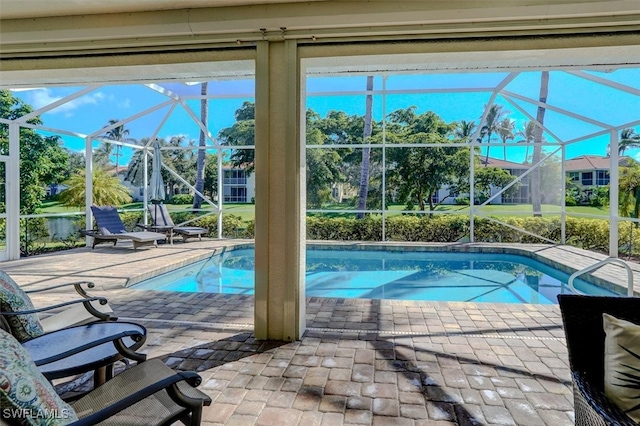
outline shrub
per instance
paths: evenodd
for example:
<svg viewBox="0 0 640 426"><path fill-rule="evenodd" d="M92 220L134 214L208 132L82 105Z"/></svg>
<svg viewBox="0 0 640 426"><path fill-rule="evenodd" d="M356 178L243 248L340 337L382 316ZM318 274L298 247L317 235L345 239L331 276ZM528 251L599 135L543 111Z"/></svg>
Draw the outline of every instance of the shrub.
<svg viewBox="0 0 640 426"><path fill-rule="evenodd" d="M193 195L189 194L177 194L172 197L172 203L175 204L186 205L193 204L194 200L194 199Z"/></svg>
<svg viewBox="0 0 640 426"><path fill-rule="evenodd" d="M223 214L222 221L222 237L239 238L245 237L245 225L239 216L231 214ZM209 230L208 236L218 236L218 220L217 215L208 215L210 216L203 217L192 222L193 226L198 226L206 228Z"/></svg>

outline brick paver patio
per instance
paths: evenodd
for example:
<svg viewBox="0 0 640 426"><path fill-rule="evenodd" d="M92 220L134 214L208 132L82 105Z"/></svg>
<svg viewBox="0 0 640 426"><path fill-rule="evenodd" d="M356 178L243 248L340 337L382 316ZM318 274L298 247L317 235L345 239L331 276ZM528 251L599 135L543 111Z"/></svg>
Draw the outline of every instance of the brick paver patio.
<svg viewBox="0 0 640 426"><path fill-rule="evenodd" d="M300 342L256 341L253 337L253 296L137 291L122 286L199 258L204 258L234 241L209 240L134 251L124 246L73 250L3 263L3 269L27 289L60 282L89 279L97 283L96 295L106 295L120 318L139 322L148 328L148 338L143 350L151 357L158 357L174 369L199 371L203 379L201 388L213 398L213 405L204 410L205 425L472 425L573 425L572 394L560 313L557 305L530 305L309 298L307 305L307 331ZM34 302L39 306L73 298L59 290L54 297L34 296ZM597 255L568 248L539 246L537 252L564 250L578 259Z"/></svg>

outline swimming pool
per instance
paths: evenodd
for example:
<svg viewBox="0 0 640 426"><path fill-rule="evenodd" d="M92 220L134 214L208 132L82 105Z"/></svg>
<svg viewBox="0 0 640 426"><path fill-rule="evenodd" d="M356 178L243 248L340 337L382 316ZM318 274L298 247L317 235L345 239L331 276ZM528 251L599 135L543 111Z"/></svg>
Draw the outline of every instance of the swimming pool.
<svg viewBox="0 0 640 426"><path fill-rule="evenodd" d="M548 304L557 303L556 294L571 293L566 283L570 275L525 256L509 254L411 251L317 249L306 248L306 297L351 298L451 301ZM134 285L132 289L145 290L239 294L254 294L254 249L238 249L228 251L199 262ZM588 294L612 295L616 293L581 280L575 280L576 289Z"/></svg>

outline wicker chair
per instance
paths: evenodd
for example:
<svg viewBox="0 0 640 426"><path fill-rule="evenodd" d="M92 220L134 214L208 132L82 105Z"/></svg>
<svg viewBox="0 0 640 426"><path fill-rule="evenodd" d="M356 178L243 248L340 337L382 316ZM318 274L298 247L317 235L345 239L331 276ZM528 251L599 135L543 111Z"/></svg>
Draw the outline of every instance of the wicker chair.
<svg viewBox="0 0 640 426"><path fill-rule="evenodd" d="M640 298L624 297L614 297L571 295L566 294L558 296L564 327L574 391L575 425L600 425L604 426L621 425L637 425L625 413L604 396L604 335L602 313L608 313L621 319L640 324Z"/></svg>

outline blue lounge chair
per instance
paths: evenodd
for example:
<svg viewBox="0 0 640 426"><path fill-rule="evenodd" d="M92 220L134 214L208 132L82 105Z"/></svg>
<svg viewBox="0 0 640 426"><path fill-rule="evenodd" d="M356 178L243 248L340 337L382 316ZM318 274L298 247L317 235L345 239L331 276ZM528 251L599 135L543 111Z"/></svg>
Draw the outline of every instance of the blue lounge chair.
<svg viewBox="0 0 640 426"><path fill-rule="evenodd" d="M171 218L165 204L153 204L148 206L148 210L150 214L153 224L144 226L139 225L146 229L159 232L165 232L168 238L170 243L173 243L173 238L174 234L181 235L185 243L189 238L196 237L201 241L202 235L208 234L209 230L201 227L193 227L176 225Z"/></svg>
<svg viewBox="0 0 640 426"><path fill-rule="evenodd" d="M166 240L166 236L160 233L147 231L135 232L128 232L125 227L115 207L111 206L91 206L92 211L97 225L98 230L90 230L80 231L84 234L93 237L93 241L92 248L99 244L113 242L114 247L119 240L129 240L133 242L134 251L139 247L148 245L157 246L157 240Z"/></svg>

